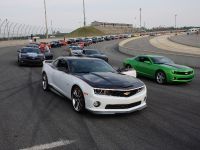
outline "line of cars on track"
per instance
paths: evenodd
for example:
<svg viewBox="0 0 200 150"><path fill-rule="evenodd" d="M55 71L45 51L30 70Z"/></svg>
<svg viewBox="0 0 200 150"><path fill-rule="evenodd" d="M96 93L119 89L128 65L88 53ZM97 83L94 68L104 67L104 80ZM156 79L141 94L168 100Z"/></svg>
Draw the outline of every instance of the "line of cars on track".
<svg viewBox="0 0 200 150"><path fill-rule="evenodd" d="M23 57L24 51L28 52L27 57L33 57L40 59L43 64L42 73L42 86L44 91L48 91L49 89L53 89L71 100L73 108L76 112L81 112L86 109L94 113L104 114L126 113L144 109L147 105L146 101L147 99L147 89L145 84L140 80L136 78L136 74L155 79L157 83L162 84L169 82L190 82L194 77L194 70L188 67L176 64L172 61L164 56L148 55L143 55L125 59L123 63L124 69L115 70L112 66L108 64L108 57L100 51L92 49L83 49L78 45L71 43L70 48L70 56L61 56L53 60L45 60L45 54L42 59L41 53L37 51L37 56L32 52L39 49L31 47L31 52L28 46L24 48L18 53Z"/></svg>

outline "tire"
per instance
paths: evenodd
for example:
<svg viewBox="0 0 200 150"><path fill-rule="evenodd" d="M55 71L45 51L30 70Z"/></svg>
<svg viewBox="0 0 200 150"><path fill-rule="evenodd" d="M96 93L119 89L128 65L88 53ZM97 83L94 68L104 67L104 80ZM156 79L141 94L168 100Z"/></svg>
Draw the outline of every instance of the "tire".
<svg viewBox="0 0 200 150"><path fill-rule="evenodd" d="M75 86L72 90L71 96L72 94L71 98L72 96L72 103L73 109L77 112L83 112L85 109L85 102L83 93L81 89L77 86Z"/></svg>
<svg viewBox="0 0 200 150"><path fill-rule="evenodd" d="M166 75L163 71L157 71L156 74L155 78L157 83L160 84L165 84L167 80Z"/></svg>
<svg viewBox="0 0 200 150"><path fill-rule="evenodd" d="M43 73L42 76L42 87L44 91L48 91L49 89L48 79L46 73Z"/></svg>
<svg viewBox="0 0 200 150"><path fill-rule="evenodd" d="M132 68L131 65L128 64L124 67L127 69L131 69Z"/></svg>
<svg viewBox="0 0 200 150"><path fill-rule="evenodd" d="M19 57L17 61L17 62L19 66L22 66L22 64L20 60L19 61Z"/></svg>

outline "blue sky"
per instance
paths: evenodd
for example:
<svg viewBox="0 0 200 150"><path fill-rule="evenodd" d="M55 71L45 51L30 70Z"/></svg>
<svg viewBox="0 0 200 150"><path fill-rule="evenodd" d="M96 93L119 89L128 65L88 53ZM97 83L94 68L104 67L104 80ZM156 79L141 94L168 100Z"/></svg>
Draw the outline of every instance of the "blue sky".
<svg viewBox="0 0 200 150"><path fill-rule="evenodd" d="M177 26L187 26L189 25L200 26L200 0L85 0L86 8L86 12L87 24L88 24L95 20L100 21L113 22L126 23L130 23L135 26L139 26L139 8L142 7L142 24L146 23L146 27L163 26L174 26L174 15L177 14ZM0 17L2 20L6 18L11 21L15 22L28 24L38 26L44 26L44 11L43 0L0 0ZM54 28L55 27L63 28L67 30L71 30L81 26L83 21L82 8L82 0L46 0L47 6L48 22L49 26L52 19Z"/></svg>

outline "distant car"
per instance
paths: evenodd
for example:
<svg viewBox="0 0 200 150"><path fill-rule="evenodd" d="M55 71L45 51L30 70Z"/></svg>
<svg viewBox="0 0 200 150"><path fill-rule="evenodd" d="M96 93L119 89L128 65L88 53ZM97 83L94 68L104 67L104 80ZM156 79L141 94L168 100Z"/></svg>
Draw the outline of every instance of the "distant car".
<svg viewBox="0 0 200 150"><path fill-rule="evenodd" d="M62 46L66 46L67 44L68 43L64 40L59 40L59 42L61 45Z"/></svg>
<svg viewBox="0 0 200 150"><path fill-rule="evenodd" d="M39 48L39 45L37 44L29 44L24 47L26 47Z"/></svg>
<svg viewBox="0 0 200 150"><path fill-rule="evenodd" d="M43 65L42 74L42 87L44 91L48 91L50 88L54 88L57 92L71 100L73 108L75 111L80 113L84 111L85 109L94 113L103 114L128 113L139 110L141 110L146 107L147 91L145 84L137 78L118 72L112 68L109 64L102 60L93 58L64 57L60 57L53 61L44 61Z"/></svg>
<svg viewBox="0 0 200 150"><path fill-rule="evenodd" d="M83 51L81 47L79 46L69 46L69 55L72 56L82 56L82 51Z"/></svg>
<svg viewBox="0 0 200 150"><path fill-rule="evenodd" d="M86 42L82 41L77 43L80 48L83 49L85 45L85 43Z"/></svg>
<svg viewBox="0 0 200 150"><path fill-rule="evenodd" d="M40 50L44 50L49 49L51 48L51 44L50 44L46 42L40 42L39 47ZM47 49L47 47L48 47L48 48Z"/></svg>
<svg viewBox="0 0 200 150"><path fill-rule="evenodd" d="M97 37L93 37L92 40L93 43L98 43L98 38Z"/></svg>
<svg viewBox="0 0 200 150"><path fill-rule="evenodd" d="M33 65L42 65L43 60L45 59L44 54L43 55L40 51L40 49L31 47L23 47L22 49L18 50L18 64L21 65L26 65L24 64Z"/></svg>
<svg viewBox="0 0 200 150"><path fill-rule="evenodd" d="M58 41L54 41L50 42L51 47L54 48L58 48L62 46L60 42Z"/></svg>
<svg viewBox="0 0 200 150"><path fill-rule="evenodd" d="M71 44L76 43L76 40L74 39L68 39L67 42L67 44Z"/></svg>
<svg viewBox="0 0 200 150"><path fill-rule="evenodd" d="M51 53L50 49L47 49L40 52L43 53L45 60L52 60L53 58L53 53Z"/></svg>
<svg viewBox="0 0 200 150"><path fill-rule="evenodd" d="M111 37L109 36L105 36L105 41L110 41L111 39Z"/></svg>
<svg viewBox="0 0 200 150"><path fill-rule="evenodd" d="M106 61L107 63L108 61L108 57L100 51L95 49L83 49L82 54L83 52L83 55L87 57L98 58Z"/></svg>
<svg viewBox="0 0 200 150"><path fill-rule="evenodd" d="M194 71L192 68L185 66L176 64L171 60L170 59L163 56L153 55L140 55L142 56L137 56L133 58L129 58L124 61L123 64L126 68L134 68L137 72L138 75L140 75L151 78L155 79L157 83L161 84L175 82L183 83L186 82L191 82L194 77Z"/></svg>

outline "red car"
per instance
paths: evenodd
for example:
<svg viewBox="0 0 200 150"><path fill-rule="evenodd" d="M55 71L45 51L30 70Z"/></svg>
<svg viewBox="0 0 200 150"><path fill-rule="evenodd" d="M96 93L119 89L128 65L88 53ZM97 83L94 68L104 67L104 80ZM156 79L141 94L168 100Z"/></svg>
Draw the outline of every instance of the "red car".
<svg viewBox="0 0 200 150"><path fill-rule="evenodd" d="M83 49L85 45L85 42L78 42L78 46L82 48L80 49Z"/></svg>
<svg viewBox="0 0 200 150"><path fill-rule="evenodd" d="M62 46L66 46L67 44L68 43L64 40L59 40L59 41Z"/></svg>
<svg viewBox="0 0 200 150"><path fill-rule="evenodd" d="M45 42L41 42L39 45L39 49L42 51L43 51L47 50L51 48L51 44L50 46L49 44Z"/></svg>

